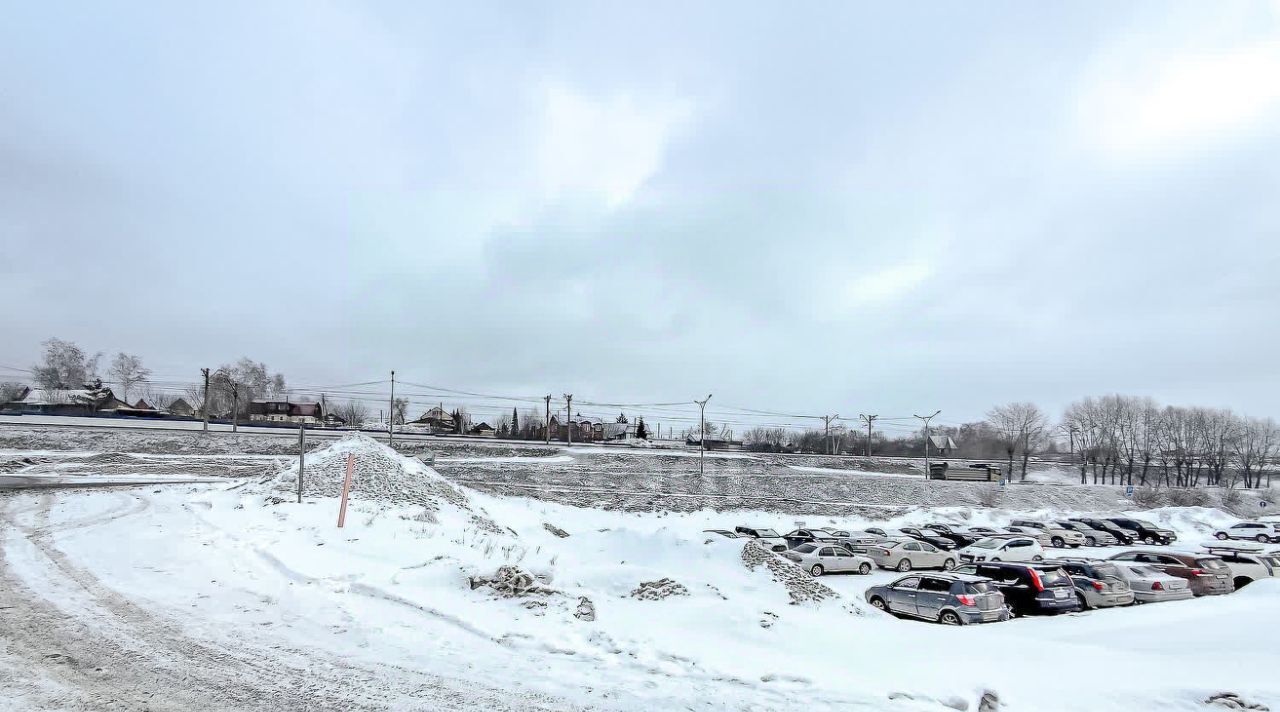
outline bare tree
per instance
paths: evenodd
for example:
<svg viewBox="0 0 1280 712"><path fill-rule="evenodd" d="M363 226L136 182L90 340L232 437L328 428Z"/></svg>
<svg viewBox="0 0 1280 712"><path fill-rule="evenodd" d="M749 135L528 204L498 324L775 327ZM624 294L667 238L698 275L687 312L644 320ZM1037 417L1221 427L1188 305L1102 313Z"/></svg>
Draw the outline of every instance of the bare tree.
<svg viewBox="0 0 1280 712"><path fill-rule="evenodd" d="M1246 418L1240 425L1237 435L1232 441L1232 452L1246 488L1262 487L1262 473L1270 463L1275 462L1280 449L1280 433L1273 419Z"/></svg>
<svg viewBox="0 0 1280 712"><path fill-rule="evenodd" d="M333 412L348 425L357 427L368 418L368 409L362 402L355 400L349 400L344 403L334 407Z"/></svg>
<svg viewBox="0 0 1280 712"><path fill-rule="evenodd" d="M393 422L398 425L402 425L406 422L410 401L406 398L395 398L392 404L392 414Z"/></svg>
<svg viewBox="0 0 1280 712"><path fill-rule="evenodd" d="M48 391L75 389L82 389L95 378L101 354L88 355L75 343L52 337L43 344L45 350L41 362L33 367L33 379L39 387Z"/></svg>
<svg viewBox="0 0 1280 712"><path fill-rule="evenodd" d="M14 382L2 382L0 385L0 406L15 400L22 392L24 387L22 384Z"/></svg>
<svg viewBox="0 0 1280 712"><path fill-rule="evenodd" d="M108 370L109 379L119 388L121 399L128 402L133 389L147 381L152 371L144 366L140 357L136 355L121 352L116 354Z"/></svg>
<svg viewBox="0 0 1280 712"><path fill-rule="evenodd" d="M168 392L153 387L146 390L143 396L148 403L153 407L160 410L165 410L178 398Z"/></svg>
<svg viewBox="0 0 1280 712"><path fill-rule="evenodd" d="M994 430L1003 435L1009 459L1009 475L1012 479L1012 464L1015 451L1021 451L1021 471L1022 479L1026 480L1029 457L1043 446L1048 426L1048 418L1035 404L1028 402L1020 402L996 407L988 412L986 421Z"/></svg>

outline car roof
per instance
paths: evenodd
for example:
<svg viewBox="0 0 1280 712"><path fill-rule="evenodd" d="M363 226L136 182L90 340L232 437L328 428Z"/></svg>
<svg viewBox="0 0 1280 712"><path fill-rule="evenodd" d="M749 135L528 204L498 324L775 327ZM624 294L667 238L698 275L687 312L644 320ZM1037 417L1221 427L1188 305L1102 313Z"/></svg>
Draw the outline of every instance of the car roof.
<svg viewBox="0 0 1280 712"><path fill-rule="evenodd" d="M924 571L922 572L913 572L897 579L896 580L913 576L935 578L943 580L956 581L968 583L972 583L989 581L989 578L978 575L949 572L938 572Z"/></svg>

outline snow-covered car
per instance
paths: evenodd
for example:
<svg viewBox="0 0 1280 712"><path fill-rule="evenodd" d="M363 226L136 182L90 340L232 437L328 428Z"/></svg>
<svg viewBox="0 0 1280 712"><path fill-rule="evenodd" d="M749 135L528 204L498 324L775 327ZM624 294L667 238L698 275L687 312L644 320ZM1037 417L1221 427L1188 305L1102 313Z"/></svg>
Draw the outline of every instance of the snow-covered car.
<svg viewBox="0 0 1280 712"><path fill-rule="evenodd" d="M938 569L949 570L957 564L955 554L910 537L901 537L884 540L868 548L866 553L878 567L906 572L915 569Z"/></svg>
<svg viewBox="0 0 1280 712"><path fill-rule="evenodd" d="M840 573L851 572L865 575L871 573L875 565L871 558L856 554L842 546L819 542L802 544L783 553L784 557L800 566L815 577L830 573Z"/></svg>
<svg viewBox="0 0 1280 712"><path fill-rule="evenodd" d="M1030 527L1011 525L1005 529L1003 536L1007 538L1012 535L1023 536L1034 538L1041 546L1046 548L1051 546L1051 538L1047 531Z"/></svg>
<svg viewBox="0 0 1280 712"><path fill-rule="evenodd" d="M739 535L732 531L721 529L707 529L702 531L703 533L712 534L716 534L726 538L739 538Z"/></svg>
<svg viewBox="0 0 1280 712"><path fill-rule="evenodd" d="M995 584L985 577L940 573L907 575L889 584L869 587L865 593L866 600L877 609L898 615L910 616L952 625L1002 621L1011 617L1003 596Z"/></svg>
<svg viewBox="0 0 1280 712"><path fill-rule="evenodd" d="M895 529L888 529L877 527L869 527L865 531L869 533L878 535L885 539L911 538L928 543L938 548L946 550L955 549L955 542L939 536L935 533L927 533L915 527L907 527Z"/></svg>
<svg viewBox="0 0 1280 712"><path fill-rule="evenodd" d="M817 528L799 528L782 535L788 548L794 548L805 543L812 543L825 542L838 544L839 540L835 535L825 529Z"/></svg>
<svg viewBox="0 0 1280 712"><path fill-rule="evenodd" d="M1204 547L1205 552L1219 558L1230 570L1234 586L1237 590L1259 579L1280 577L1280 562L1264 553L1261 547L1252 547L1241 545L1212 545Z"/></svg>
<svg viewBox="0 0 1280 712"><path fill-rule="evenodd" d="M846 530L828 530L831 534L835 536L840 544L855 551L859 550L883 540L885 537L867 532L852 531Z"/></svg>
<svg viewBox="0 0 1280 712"><path fill-rule="evenodd" d="M1063 529L1077 531L1085 537L1085 546L1093 547L1114 546L1121 543L1114 534L1108 531L1092 527L1082 522L1067 520L1057 520L1051 523Z"/></svg>
<svg viewBox="0 0 1280 712"><path fill-rule="evenodd" d="M1129 584L1137 603L1149 603L1191 599L1195 597L1185 579L1170 575L1144 564L1137 564L1116 561L1117 569Z"/></svg>
<svg viewBox="0 0 1280 712"><path fill-rule="evenodd" d="M1129 605L1135 601L1134 595L1128 582L1122 575L1116 563L1104 561L1093 561L1074 557L1049 560L1045 563L1058 565L1071 577L1082 609L1090 609Z"/></svg>
<svg viewBox="0 0 1280 712"><path fill-rule="evenodd" d="M1055 523L1032 520L1013 520L1010 525L1022 528L1037 529L1044 532L1048 537L1048 545L1057 548L1071 547L1078 548L1086 543L1086 539L1083 533L1072 529L1059 526Z"/></svg>
<svg viewBox="0 0 1280 712"><path fill-rule="evenodd" d="M983 539L957 552L962 562L1004 561L1009 562L1036 562L1044 560L1044 548L1034 539L1027 536L1016 536L1008 538L994 537Z"/></svg>
<svg viewBox="0 0 1280 712"><path fill-rule="evenodd" d="M785 550L788 548L786 540L773 529L742 526L736 526L734 532L741 537L753 538L758 540L761 545L768 549L776 552Z"/></svg>
<svg viewBox="0 0 1280 712"><path fill-rule="evenodd" d="M1271 523L1253 522L1241 522L1225 529L1215 532L1214 536L1219 540L1252 540L1261 543L1280 543L1280 525Z"/></svg>

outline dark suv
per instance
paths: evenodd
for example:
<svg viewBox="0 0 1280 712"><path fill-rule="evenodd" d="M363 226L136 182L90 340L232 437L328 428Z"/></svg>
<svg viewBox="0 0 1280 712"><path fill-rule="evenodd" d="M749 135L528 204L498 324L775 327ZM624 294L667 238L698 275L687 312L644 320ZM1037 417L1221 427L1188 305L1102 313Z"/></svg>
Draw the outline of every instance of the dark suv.
<svg viewBox="0 0 1280 712"><path fill-rule="evenodd" d="M1195 596L1225 594L1236 590L1230 568L1218 557L1213 555L1158 551L1127 551L1115 555L1109 558L1115 561L1142 564L1159 570L1169 575L1185 579Z"/></svg>
<svg viewBox="0 0 1280 712"><path fill-rule="evenodd" d="M1005 596L1005 601L1015 615L1054 614L1081 610L1073 581L1060 566L1049 564L1030 564L1003 562L983 562L962 565L954 569L953 573L975 575L991 579Z"/></svg>
<svg viewBox="0 0 1280 712"><path fill-rule="evenodd" d="M1160 528L1149 522L1128 518L1109 518L1114 525L1133 533L1134 538L1148 545L1162 544L1166 545L1176 541L1177 536L1172 530Z"/></svg>
<svg viewBox="0 0 1280 712"><path fill-rule="evenodd" d="M927 532L939 537L945 538L953 542L957 548L967 547L980 539L978 535L959 532L949 525L938 523L924 525L923 529Z"/></svg>
<svg viewBox="0 0 1280 712"><path fill-rule="evenodd" d="M1130 545L1134 543L1136 539L1135 533L1131 530L1122 528L1110 521L1105 519L1091 518L1072 518L1067 521L1073 521L1080 522L1092 528L1107 532L1113 535L1121 545Z"/></svg>

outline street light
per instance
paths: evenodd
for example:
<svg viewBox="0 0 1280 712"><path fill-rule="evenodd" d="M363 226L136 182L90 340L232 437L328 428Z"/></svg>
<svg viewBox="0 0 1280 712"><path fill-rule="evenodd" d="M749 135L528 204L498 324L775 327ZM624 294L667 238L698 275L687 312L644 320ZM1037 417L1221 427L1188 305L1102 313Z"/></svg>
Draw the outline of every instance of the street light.
<svg viewBox="0 0 1280 712"><path fill-rule="evenodd" d="M700 401L695 399L694 402L700 406L700 435L699 439L700 447L700 456L699 460L700 472L700 476L703 476L704 472L705 442L705 408L707 403L713 397L710 393L706 398Z"/></svg>
<svg viewBox="0 0 1280 712"><path fill-rule="evenodd" d="M926 480L930 479L931 475L929 457L929 421L940 413L940 410L936 410L935 413L928 416L921 416L913 414L916 418L921 419L924 423L925 457L925 476Z"/></svg>

